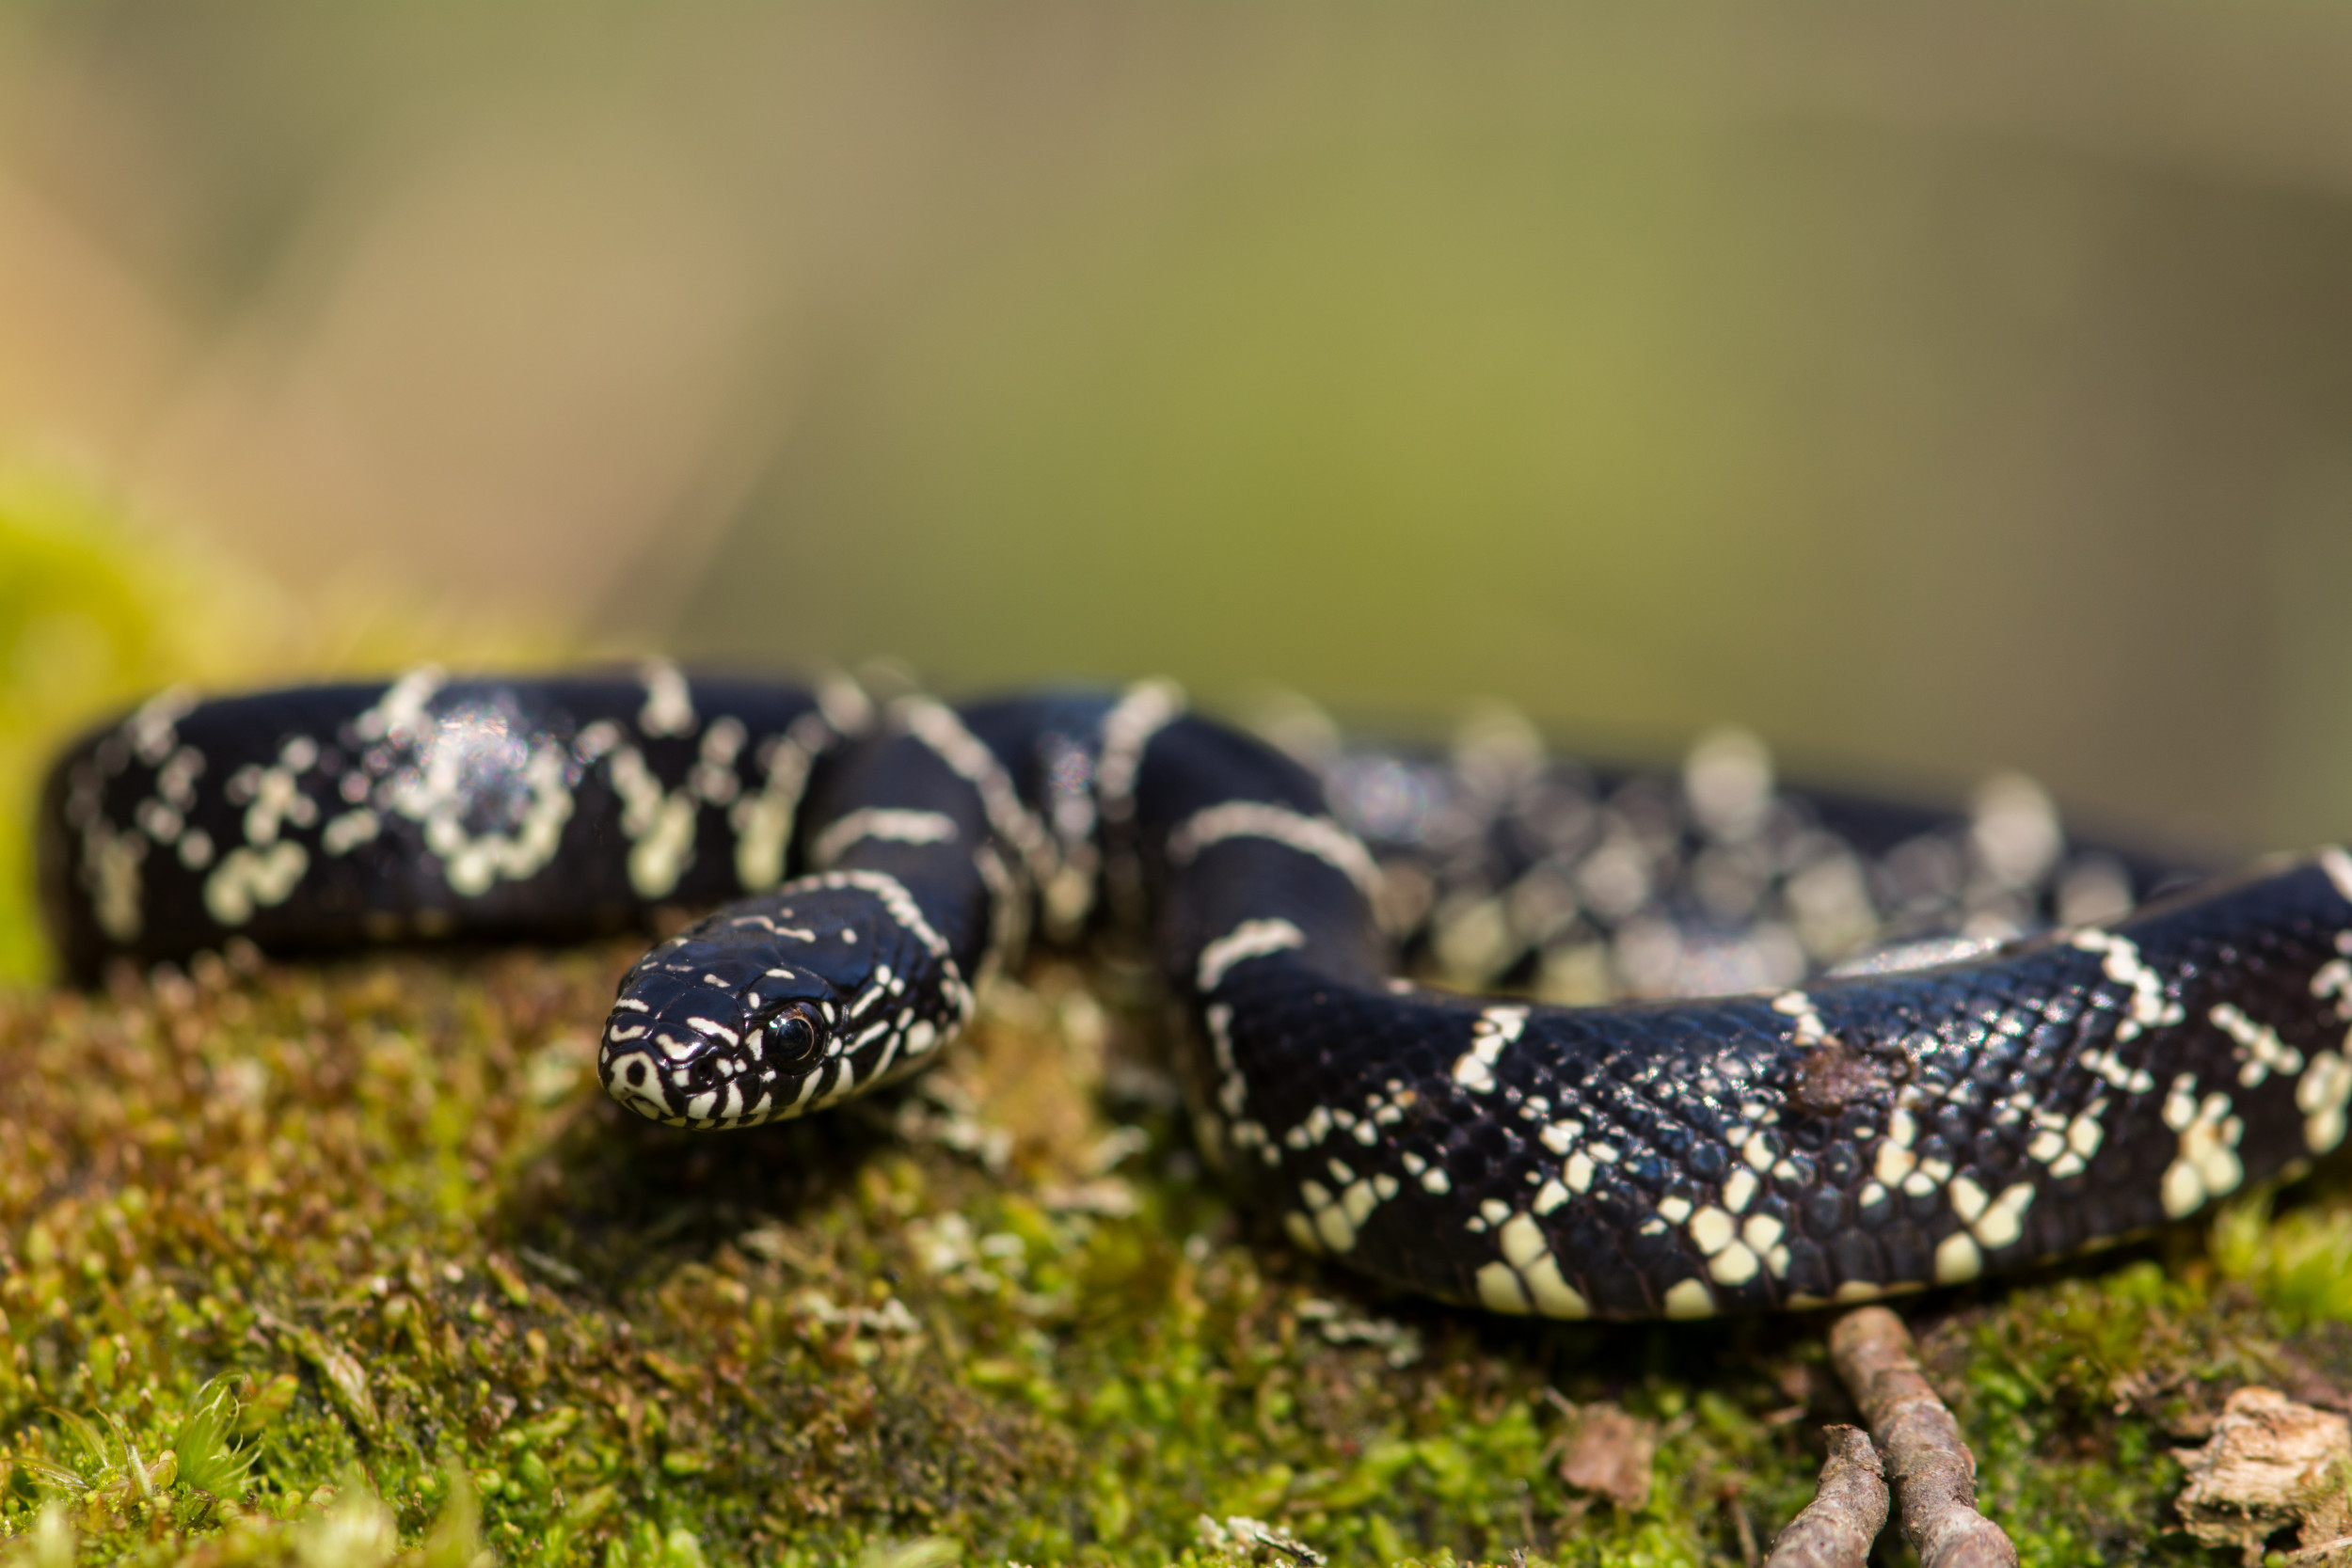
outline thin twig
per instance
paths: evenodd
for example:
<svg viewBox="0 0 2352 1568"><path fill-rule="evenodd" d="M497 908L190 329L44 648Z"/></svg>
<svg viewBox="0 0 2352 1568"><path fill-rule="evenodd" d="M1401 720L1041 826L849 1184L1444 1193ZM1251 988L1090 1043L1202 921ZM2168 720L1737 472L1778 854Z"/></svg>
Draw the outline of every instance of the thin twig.
<svg viewBox="0 0 2352 1568"><path fill-rule="evenodd" d="M1851 1312L1832 1326L1828 1341L1834 1366L1864 1412L1899 1497L1901 1532L1919 1557L1921 1568L2016 1568L2019 1557L2008 1536L1975 1508L1975 1463L1953 1417L1920 1372L1912 1339L1899 1319L1886 1308L1871 1307Z"/></svg>
<svg viewBox="0 0 2352 1568"><path fill-rule="evenodd" d="M1777 1536L1764 1568L1864 1568L1871 1547L1886 1520L1889 1498L1879 1457L1867 1433L1851 1426L1835 1425L1822 1429L1829 1451L1814 1500Z"/></svg>
<svg viewBox="0 0 2352 1568"><path fill-rule="evenodd" d="M1746 1509L1736 1496L1726 1499L1734 1525L1742 1568L1758 1568L1760 1557L1754 1528Z"/></svg>

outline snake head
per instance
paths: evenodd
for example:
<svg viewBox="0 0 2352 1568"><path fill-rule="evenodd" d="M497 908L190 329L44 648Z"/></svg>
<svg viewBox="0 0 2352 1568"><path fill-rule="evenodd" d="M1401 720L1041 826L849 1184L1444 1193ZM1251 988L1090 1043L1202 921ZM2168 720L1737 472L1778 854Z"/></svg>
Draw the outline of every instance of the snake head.
<svg viewBox="0 0 2352 1568"><path fill-rule="evenodd" d="M972 996L955 965L923 939L928 930L902 887L866 873L847 873L804 879L769 896L726 908L651 951L624 976L599 1051L599 1074L609 1093L637 1113L674 1125L725 1129L795 1117L916 1071L969 1015Z"/></svg>
<svg viewBox="0 0 2352 1568"><path fill-rule="evenodd" d="M833 979L742 943L698 939L698 929L654 949L626 975L604 1031L598 1070L608 1091L623 1103L654 1120L707 1128L749 1125L792 1112L833 1046L839 1011Z"/></svg>

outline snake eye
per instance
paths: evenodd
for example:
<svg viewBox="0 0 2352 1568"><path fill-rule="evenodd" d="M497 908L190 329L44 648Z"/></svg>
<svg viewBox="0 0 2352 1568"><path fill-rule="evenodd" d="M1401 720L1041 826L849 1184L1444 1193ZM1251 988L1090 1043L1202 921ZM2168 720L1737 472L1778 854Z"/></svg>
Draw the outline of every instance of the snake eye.
<svg viewBox="0 0 2352 1568"><path fill-rule="evenodd" d="M819 1053L822 1038L822 1026L814 1006L804 1002L792 1002L782 1005L765 1024L769 1050L781 1067L788 1070L803 1067L815 1060Z"/></svg>

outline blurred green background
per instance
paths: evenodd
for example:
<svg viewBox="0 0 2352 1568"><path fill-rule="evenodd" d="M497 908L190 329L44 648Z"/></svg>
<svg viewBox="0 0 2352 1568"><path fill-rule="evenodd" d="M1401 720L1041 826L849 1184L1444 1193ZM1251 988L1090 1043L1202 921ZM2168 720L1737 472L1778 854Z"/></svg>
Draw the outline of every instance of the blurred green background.
<svg viewBox="0 0 2352 1568"><path fill-rule="evenodd" d="M1434 731L1473 698L1501 698L1605 751L1671 755L1696 727L1733 719L1763 733L1794 772L1935 790L2013 766L2114 825L2238 852L2352 832L2352 15L2286 4L1456 8L619 4L319 8L149 2L0 11L0 805L21 821L24 781L57 729L147 685L370 666L426 652L466 661L652 648L765 669L895 654L944 687L1170 672L1214 702L1291 688L1389 727ZM0 915L0 969L29 973L33 940L16 905Z"/></svg>

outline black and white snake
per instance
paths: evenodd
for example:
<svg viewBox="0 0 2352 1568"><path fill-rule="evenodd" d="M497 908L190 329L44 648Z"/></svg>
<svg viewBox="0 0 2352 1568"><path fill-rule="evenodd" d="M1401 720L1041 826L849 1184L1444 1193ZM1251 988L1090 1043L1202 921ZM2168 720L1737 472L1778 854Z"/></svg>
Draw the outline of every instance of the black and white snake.
<svg viewBox="0 0 2352 1568"><path fill-rule="evenodd" d="M1545 758L1506 725L1448 760L1333 749L1317 765L1184 711L1169 687L949 705L914 695L879 706L846 680L811 688L693 677L659 662L615 677L456 681L429 669L386 684L301 688L205 702L166 694L72 747L51 774L40 817L44 902L69 974L182 957L241 937L283 955L413 939L568 938L639 923L655 905L719 907L629 970L603 1035L598 1067L610 1092L644 1116L696 1128L741 1127L815 1111L922 1069L970 1018L986 975L1017 957L1034 922L1062 941L1106 923L1149 929L1192 1040L1187 1075L1200 1148L1299 1245L1409 1290L1511 1314L1669 1318L1846 1301L1974 1275L2132 1235L2338 1146L2352 1096L2352 861L2338 849L2142 904L2164 868L2066 844L2039 793L2011 780L1963 818L1775 789L1760 748L1732 736L1703 745L1680 777L1596 776ZM1391 978L1399 940L1454 973L1597 1005L1476 998Z"/></svg>

